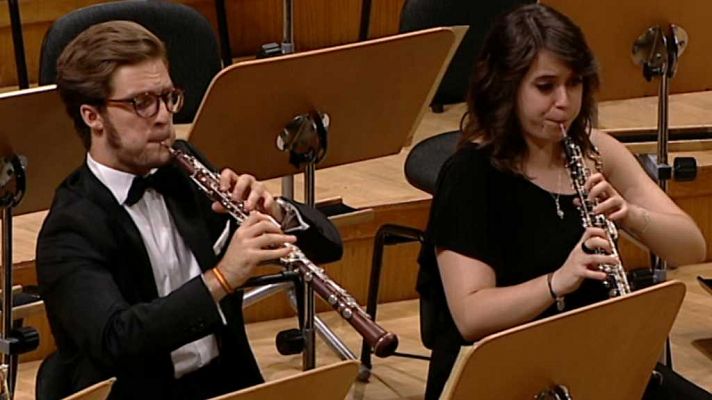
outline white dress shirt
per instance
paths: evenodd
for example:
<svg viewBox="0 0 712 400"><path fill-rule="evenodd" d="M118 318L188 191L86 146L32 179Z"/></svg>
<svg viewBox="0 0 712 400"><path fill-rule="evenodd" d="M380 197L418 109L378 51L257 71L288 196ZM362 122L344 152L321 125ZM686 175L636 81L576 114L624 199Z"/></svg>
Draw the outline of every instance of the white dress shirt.
<svg viewBox="0 0 712 400"><path fill-rule="evenodd" d="M118 202L127 211L141 234L152 268L158 294L162 297L167 295L201 273L198 263L191 250L187 246L177 229L165 203L163 196L152 188L148 188L142 198L131 207L124 204L135 175L107 167L99 163L87 153L87 163L90 170L111 192ZM216 338L211 334L181 347L171 353L175 377L179 378L206 365L219 354ZM226 230L221 237L229 234L229 226L226 224ZM218 305L219 312L225 324L225 319Z"/></svg>

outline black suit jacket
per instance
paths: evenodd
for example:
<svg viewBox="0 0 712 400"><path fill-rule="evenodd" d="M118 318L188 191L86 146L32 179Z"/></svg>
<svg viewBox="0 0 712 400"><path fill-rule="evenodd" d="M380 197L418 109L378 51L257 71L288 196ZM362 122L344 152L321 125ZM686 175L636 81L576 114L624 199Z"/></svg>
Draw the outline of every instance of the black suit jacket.
<svg viewBox="0 0 712 400"><path fill-rule="evenodd" d="M45 302L50 325L58 347L59 362L71 378L71 390L75 391L112 376L118 377L110 398L170 398L183 396L174 392L176 383L170 352L208 334L216 334L220 353L220 365L233 378L228 389L234 390L263 382L246 337L242 313L242 296L239 292L224 299L220 306L229 323L223 324L211 295L200 277L194 278L165 297L159 298L148 256L139 232L129 215L85 164L64 181L57 190L52 206L39 235L37 250L37 269L40 292ZM221 255L214 254L213 245L223 231L229 217L212 212L209 201L176 166L165 166L157 172L166 184L161 190L177 227L203 271L215 267ZM298 245L316 263L340 259L342 248L339 234L323 215L304 206L297 205L312 228L298 234Z"/></svg>

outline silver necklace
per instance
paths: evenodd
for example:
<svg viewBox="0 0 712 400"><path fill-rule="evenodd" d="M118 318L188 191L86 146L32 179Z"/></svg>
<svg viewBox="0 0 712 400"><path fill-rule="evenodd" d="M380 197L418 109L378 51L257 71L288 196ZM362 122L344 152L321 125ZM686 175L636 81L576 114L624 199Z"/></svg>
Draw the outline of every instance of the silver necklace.
<svg viewBox="0 0 712 400"><path fill-rule="evenodd" d="M550 192L549 193L553 199L556 207L556 213L559 218L563 220L565 214L560 205L560 196L561 186L560 188L561 182L561 174L559 170L557 173L557 179L556 194L554 194Z"/></svg>

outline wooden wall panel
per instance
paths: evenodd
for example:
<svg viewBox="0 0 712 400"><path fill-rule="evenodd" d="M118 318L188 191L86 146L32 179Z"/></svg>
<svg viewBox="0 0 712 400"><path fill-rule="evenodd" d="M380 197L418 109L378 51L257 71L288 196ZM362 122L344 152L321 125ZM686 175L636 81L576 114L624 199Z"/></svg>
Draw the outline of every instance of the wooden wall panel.
<svg viewBox="0 0 712 400"><path fill-rule="evenodd" d="M359 32L361 8L361 0L311 0L303 1L295 1L295 18L294 25L296 49L300 51L353 42L357 41Z"/></svg>
<svg viewBox="0 0 712 400"><path fill-rule="evenodd" d="M543 0L543 2L563 12L582 28L589 44L600 62L602 81L600 100L609 100L656 95L660 81L646 82L642 74L642 69L633 63L630 56L634 40L650 26L655 25L666 26L671 23L682 26L689 35L689 45L681 57L677 74L671 82L671 93L681 93L708 90L712 89L712 76L709 72L709 68L712 64L712 35L710 35L709 21L712 16L712 3L708 0L688 0L673 2L666 0L643 0L631 1L609 0L590 1L584 0Z"/></svg>
<svg viewBox="0 0 712 400"><path fill-rule="evenodd" d="M294 21L295 48L300 51L353 42L358 39L360 24L361 0L295 0ZM226 0L226 13L230 30L230 42L234 57L247 57L255 55L263 43L282 42L283 0ZM54 20L75 9L102 2L98 0L22 0L20 5L30 82L37 81L40 45L45 32ZM11 33L7 7L3 5L0 9L0 87L12 86L17 84ZM371 37L379 37L396 33L403 0L379 0L373 2ZM196 9L208 19L217 31L215 2L211 0L174 0Z"/></svg>
<svg viewBox="0 0 712 400"><path fill-rule="evenodd" d="M405 0L375 0L372 4L369 38L375 38L390 35L398 31L400 15Z"/></svg>

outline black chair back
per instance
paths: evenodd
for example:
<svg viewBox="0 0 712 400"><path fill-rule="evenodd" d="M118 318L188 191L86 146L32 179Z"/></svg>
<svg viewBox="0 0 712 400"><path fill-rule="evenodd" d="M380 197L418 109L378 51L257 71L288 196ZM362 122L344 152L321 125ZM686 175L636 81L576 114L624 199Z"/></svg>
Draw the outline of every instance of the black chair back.
<svg viewBox="0 0 712 400"><path fill-rule="evenodd" d="M458 141L461 135L461 131L457 130L436 135L426 139L418 143L412 148L407 157L404 166L405 174L406 178L411 185L430 194L434 194L436 183L441 167L450 156L455 152Z"/></svg>
<svg viewBox="0 0 712 400"><path fill-rule="evenodd" d="M406 32L435 27L444 26L467 25L469 30L463 39L448 68L431 103L439 105L457 103L464 101L474 62L493 20L499 15L521 4L534 3L536 0L504 0L488 1L466 0L406 0L402 9L400 21L400 32Z"/></svg>
<svg viewBox="0 0 712 400"><path fill-rule="evenodd" d="M40 86L56 82L56 64L59 56L66 45L80 33L92 25L113 20L128 20L141 24L152 32L166 44L171 69L171 75L175 85L184 89L186 93L184 109L173 118L176 123L188 123L192 122L205 92L212 79L221 69L220 54L216 36L209 22L200 14L192 8L168 1L127 0L115 2L98 4L76 10L55 21L45 35L42 45L40 58L39 79Z"/></svg>

